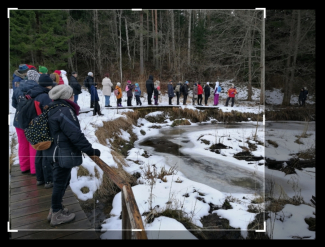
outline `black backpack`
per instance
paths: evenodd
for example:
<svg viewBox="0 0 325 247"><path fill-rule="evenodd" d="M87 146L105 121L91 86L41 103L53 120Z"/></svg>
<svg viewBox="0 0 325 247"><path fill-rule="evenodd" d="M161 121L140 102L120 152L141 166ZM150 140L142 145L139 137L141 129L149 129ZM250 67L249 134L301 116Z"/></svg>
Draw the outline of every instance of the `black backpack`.
<svg viewBox="0 0 325 247"><path fill-rule="evenodd" d="M50 136L50 132L48 124L48 114L52 109L57 107L58 106L63 106L67 107L66 105L62 104L55 104L47 109L30 121L29 125L28 126L24 131L27 140L32 146L35 150L44 150L49 149L54 139ZM52 112L50 113L52 114L58 110L60 109L58 108Z"/></svg>
<svg viewBox="0 0 325 247"><path fill-rule="evenodd" d="M18 102L16 110L16 115L15 117L18 122L19 126L23 129L27 128L31 120L37 116L36 107L35 109L34 99L29 95L25 94L18 97Z"/></svg>
<svg viewBox="0 0 325 247"><path fill-rule="evenodd" d="M180 84L180 92L183 93L184 93L184 84Z"/></svg>

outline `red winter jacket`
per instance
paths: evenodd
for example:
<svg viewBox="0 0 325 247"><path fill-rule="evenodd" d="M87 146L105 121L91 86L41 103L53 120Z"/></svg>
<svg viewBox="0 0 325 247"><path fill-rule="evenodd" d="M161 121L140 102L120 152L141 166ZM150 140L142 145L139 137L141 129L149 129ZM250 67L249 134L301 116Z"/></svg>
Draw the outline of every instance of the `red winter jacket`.
<svg viewBox="0 0 325 247"><path fill-rule="evenodd" d="M198 95L199 95L203 94L203 90L201 85L198 84L197 89Z"/></svg>
<svg viewBox="0 0 325 247"><path fill-rule="evenodd" d="M238 93L237 92L235 88L230 88L228 91L228 97L236 97L234 96Z"/></svg>

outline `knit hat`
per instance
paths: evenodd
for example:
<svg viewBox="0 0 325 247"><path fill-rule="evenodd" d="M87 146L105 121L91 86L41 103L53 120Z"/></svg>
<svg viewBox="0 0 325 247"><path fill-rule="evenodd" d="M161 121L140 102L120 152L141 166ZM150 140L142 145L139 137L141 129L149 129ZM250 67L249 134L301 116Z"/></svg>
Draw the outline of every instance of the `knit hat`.
<svg viewBox="0 0 325 247"><path fill-rule="evenodd" d="M37 82L39 81L40 74L36 71L34 70L28 70L27 72L27 76L28 80L33 80Z"/></svg>
<svg viewBox="0 0 325 247"><path fill-rule="evenodd" d="M209 85L209 82L207 82L207 85Z"/></svg>
<svg viewBox="0 0 325 247"><path fill-rule="evenodd" d="M18 73L26 73L29 69L27 65L25 64L20 64L19 67L18 71L20 72Z"/></svg>
<svg viewBox="0 0 325 247"><path fill-rule="evenodd" d="M121 86L120 82L117 82L117 86L121 87L119 86Z"/></svg>
<svg viewBox="0 0 325 247"><path fill-rule="evenodd" d="M195 86L197 86L197 83L194 83Z"/></svg>
<svg viewBox="0 0 325 247"><path fill-rule="evenodd" d="M56 77L54 73L52 73L49 75L52 80L55 81L56 81Z"/></svg>
<svg viewBox="0 0 325 247"><path fill-rule="evenodd" d="M93 73L92 72L88 72L88 76L93 76Z"/></svg>
<svg viewBox="0 0 325 247"><path fill-rule="evenodd" d="M234 84L232 82L231 86L234 87Z"/></svg>
<svg viewBox="0 0 325 247"><path fill-rule="evenodd" d="M129 84L131 84L131 81L129 80L126 82Z"/></svg>
<svg viewBox="0 0 325 247"><path fill-rule="evenodd" d="M26 64L26 66L27 66L29 70L37 70L35 66Z"/></svg>
<svg viewBox="0 0 325 247"><path fill-rule="evenodd" d="M138 87L140 85L137 83L135 83L135 86Z"/></svg>
<svg viewBox="0 0 325 247"><path fill-rule="evenodd" d="M160 90L160 86L157 86L157 90Z"/></svg>
<svg viewBox="0 0 325 247"><path fill-rule="evenodd" d="M66 75L68 73L64 70L61 70L61 74Z"/></svg>
<svg viewBox="0 0 325 247"><path fill-rule="evenodd" d="M39 66L39 72L43 73L41 74L45 74L49 71L48 70L47 68L43 66Z"/></svg>
<svg viewBox="0 0 325 247"><path fill-rule="evenodd" d="M71 73L73 74L71 75L77 74L79 74L75 71Z"/></svg>
<svg viewBox="0 0 325 247"><path fill-rule="evenodd" d="M38 84L44 87L51 86L57 85L55 84L54 83L50 76L46 74L41 74L39 77L38 83L40 83Z"/></svg>
<svg viewBox="0 0 325 247"><path fill-rule="evenodd" d="M54 87L49 91L49 96L52 100L65 99L70 99L73 94L73 88L68 85L62 84Z"/></svg>
<svg viewBox="0 0 325 247"><path fill-rule="evenodd" d="M190 82L187 81L184 83L188 84Z"/></svg>
<svg viewBox="0 0 325 247"><path fill-rule="evenodd" d="M109 77L109 73L105 73L105 75L104 76L108 78Z"/></svg>

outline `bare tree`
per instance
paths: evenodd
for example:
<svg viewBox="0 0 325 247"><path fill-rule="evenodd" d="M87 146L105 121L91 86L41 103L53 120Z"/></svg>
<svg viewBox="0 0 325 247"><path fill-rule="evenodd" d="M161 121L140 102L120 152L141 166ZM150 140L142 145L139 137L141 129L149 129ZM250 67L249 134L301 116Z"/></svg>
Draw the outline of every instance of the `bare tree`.
<svg viewBox="0 0 325 247"><path fill-rule="evenodd" d="M263 14L262 18L261 39L261 58L260 62L261 74L261 82L260 99L260 104L264 105L265 103L265 19Z"/></svg>
<svg viewBox="0 0 325 247"><path fill-rule="evenodd" d="M189 10L189 15L188 30L188 57L187 64L190 65L190 51L191 35L191 10Z"/></svg>
<svg viewBox="0 0 325 247"><path fill-rule="evenodd" d="M127 22L127 17L123 18L125 19L125 24L126 38L127 49L128 53L129 61L129 66L131 66L131 59L129 45L128 31Z"/></svg>
<svg viewBox="0 0 325 247"><path fill-rule="evenodd" d="M143 13L144 12L140 11L140 76L142 76L144 72L143 54Z"/></svg>

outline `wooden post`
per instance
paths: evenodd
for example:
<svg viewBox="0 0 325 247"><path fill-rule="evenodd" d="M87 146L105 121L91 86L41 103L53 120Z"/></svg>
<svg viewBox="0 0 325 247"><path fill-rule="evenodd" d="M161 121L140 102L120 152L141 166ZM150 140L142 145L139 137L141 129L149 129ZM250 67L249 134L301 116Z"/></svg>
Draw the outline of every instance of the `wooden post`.
<svg viewBox="0 0 325 247"><path fill-rule="evenodd" d="M122 211L122 239L131 239L131 233L132 235L131 229L130 218L128 214L128 211L126 205L125 199L125 195L122 189L121 193Z"/></svg>

